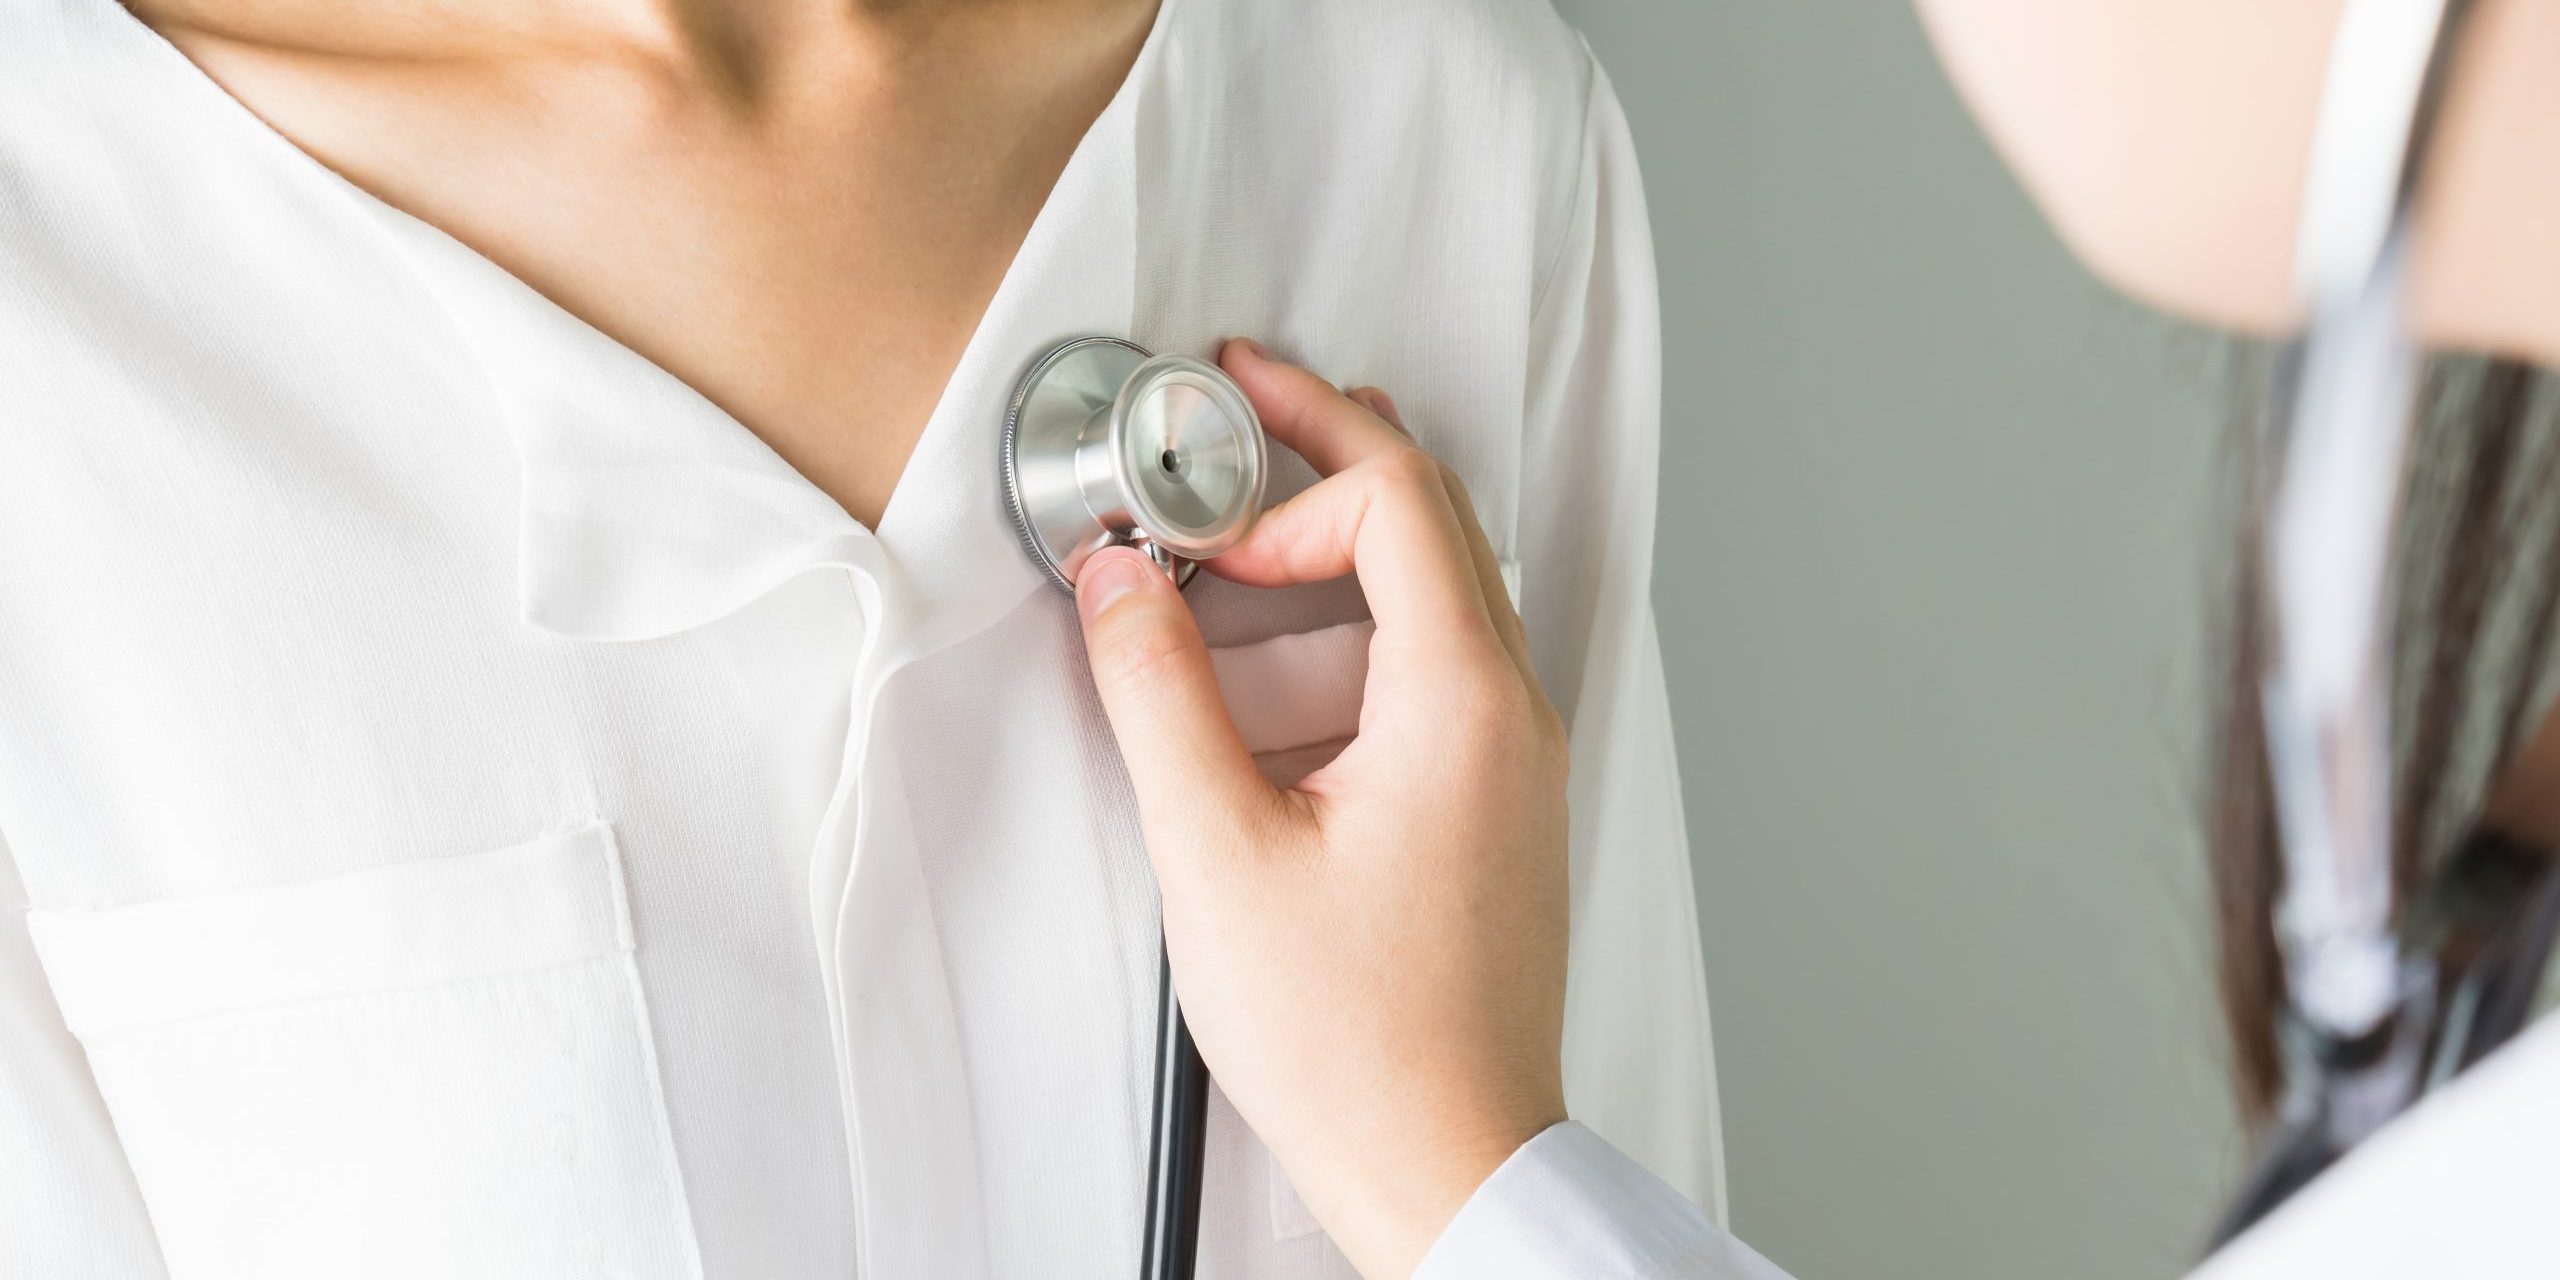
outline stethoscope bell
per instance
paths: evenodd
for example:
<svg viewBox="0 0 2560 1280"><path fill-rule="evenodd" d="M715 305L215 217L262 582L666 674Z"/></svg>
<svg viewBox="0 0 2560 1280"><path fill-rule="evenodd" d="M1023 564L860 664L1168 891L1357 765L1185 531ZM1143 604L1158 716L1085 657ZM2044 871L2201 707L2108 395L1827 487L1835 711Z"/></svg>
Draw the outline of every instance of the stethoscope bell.
<svg viewBox="0 0 2560 1280"><path fill-rule="evenodd" d="M1103 336L1065 341L1040 357L1023 376L1010 401L1003 437L1003 476L1007 502L1026 550L1058 586L1071 592L1083 562L1103 547L1129 544L1147 552L1180 583L1187 583L1201 561L1233 548L1250 529L1264 499L1267 453L1262 427L1242 391L1225 373L1207 362L1180 356L1153 356L1133 343Z"/></svg>

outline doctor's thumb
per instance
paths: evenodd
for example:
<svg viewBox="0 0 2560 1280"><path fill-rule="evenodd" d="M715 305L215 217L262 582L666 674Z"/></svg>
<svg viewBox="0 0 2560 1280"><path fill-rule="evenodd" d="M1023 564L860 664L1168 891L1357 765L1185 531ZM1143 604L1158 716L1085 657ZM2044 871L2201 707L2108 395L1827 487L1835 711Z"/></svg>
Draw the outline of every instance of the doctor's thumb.
<svg viewBox="0 0 2560 1280"><path fill-rule="evenodd" d="M1076 584L1088 658L1101 700L1135 788L1143 822L1152 828L1169 821L1229 819L1239 806L1257 806L1278 797L1258 772L1223 700L1206 646L1188 605L1169 576L1142 552L1117 546L1097 552L1083 566Z"/></svg>

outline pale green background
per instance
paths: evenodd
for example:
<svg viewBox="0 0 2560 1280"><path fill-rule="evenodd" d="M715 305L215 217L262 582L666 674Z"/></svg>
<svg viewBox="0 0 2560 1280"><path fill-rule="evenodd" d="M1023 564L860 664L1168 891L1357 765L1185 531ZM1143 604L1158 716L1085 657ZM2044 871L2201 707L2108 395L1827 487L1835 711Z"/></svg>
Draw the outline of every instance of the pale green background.
<svg viewBox="0 0 2560 1280"><path fill-rule="evenodd" d="M2207 568L2219 553L2211 474L2230 403L2214 342L2118 301L2073 264L1977 133L1935 65L1907 4L1723 0L1560 0L1597 50L1626 104L1644 164L1664 289L1667 418L1656 595L1671 666L1725 1106L1733 1221L1742 1235L1805 1279L2108 1280L2178 1274L2236 1157L2217 1056L2195 834L2195 708Z"/></svg>

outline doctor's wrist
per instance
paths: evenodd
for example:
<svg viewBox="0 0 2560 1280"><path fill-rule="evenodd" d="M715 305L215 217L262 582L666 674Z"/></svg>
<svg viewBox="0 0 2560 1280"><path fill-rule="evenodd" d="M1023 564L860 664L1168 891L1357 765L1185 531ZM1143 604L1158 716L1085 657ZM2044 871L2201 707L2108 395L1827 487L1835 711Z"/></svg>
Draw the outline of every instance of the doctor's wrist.
<svg viewBox="0 0 2560 1280"><path fill-rule="evenodd" d="M1553 1104L1531 1103L1505 1106L1460 1120L1435 1123L1425 1132L1371 1135L1315 1175L1321 1186L1299 1185L1303 1198L1365 1280L1405 1280L1479 1188L1527 1142L1567 1118L1559 1101Z"/></svg>

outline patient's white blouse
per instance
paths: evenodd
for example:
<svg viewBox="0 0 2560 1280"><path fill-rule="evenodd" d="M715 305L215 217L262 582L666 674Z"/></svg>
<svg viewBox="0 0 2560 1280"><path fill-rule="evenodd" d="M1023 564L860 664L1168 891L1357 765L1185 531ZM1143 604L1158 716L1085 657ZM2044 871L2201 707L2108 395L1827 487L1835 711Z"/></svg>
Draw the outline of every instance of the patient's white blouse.
<svg viewBox="0 0 2560 1280"><path fill-rule="evenodd" d="M1166 0L1132 73L1078 148L963 356L877 531L862 527L722 410L447 236L357 190L272 132L111 0L8 0L0 20L0 901L0 1275L72 1277L999 1277L1128 1275L1139 1251L1157 959L1153 890L1117 753L1090 690L1070 603L1024 561L997 490L1001 413L1019 370L1052 341L1097 332L1191 354L1248 334L1340 381L1388 386L1423 441L1465 474L1520 598L1541 674L1572 728L1574 894L1566 1084L1576 1117L1701 1205L1720 1201L1715 1085L1663 675L1649 603L1659 342L1645 217L1623 118L1580 41L1535 0ZM1354 584L1259 593L1203 577L1192 594L1244 732L1275 775L1302 773L1355 730L1369 624ZM1348 1277L1270 1157L1220 1100L1212 1112L1203 1276Z"/></svg>

